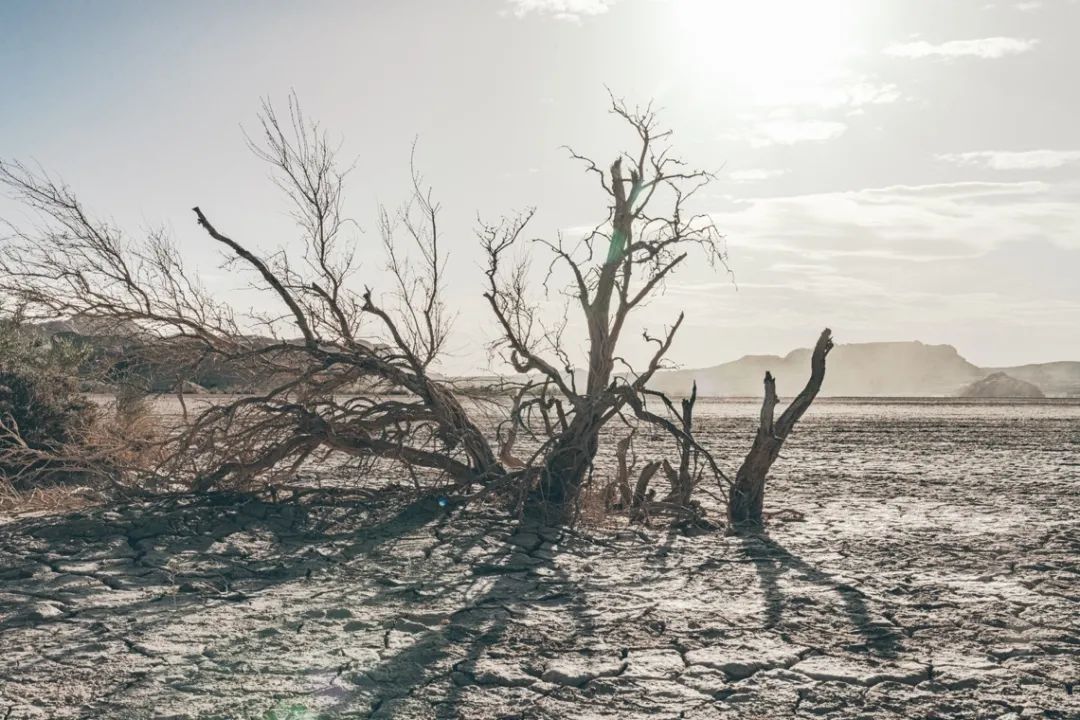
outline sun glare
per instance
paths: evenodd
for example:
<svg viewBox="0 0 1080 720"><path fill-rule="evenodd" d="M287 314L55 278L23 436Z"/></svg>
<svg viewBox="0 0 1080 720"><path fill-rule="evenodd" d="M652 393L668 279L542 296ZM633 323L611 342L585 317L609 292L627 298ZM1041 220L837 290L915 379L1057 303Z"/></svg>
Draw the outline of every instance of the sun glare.
<svg viewBox="0 0 1080 720"><path fill-rule="evenodd" d="M764 104L781 104L799 99L800 94L815 92L823 83L847 73L846 61L857 52L857 8L854 3L841 0L672 0L672 10L678 37L686 39L690 69L706 84L730 84L756 102Z"/></svg>

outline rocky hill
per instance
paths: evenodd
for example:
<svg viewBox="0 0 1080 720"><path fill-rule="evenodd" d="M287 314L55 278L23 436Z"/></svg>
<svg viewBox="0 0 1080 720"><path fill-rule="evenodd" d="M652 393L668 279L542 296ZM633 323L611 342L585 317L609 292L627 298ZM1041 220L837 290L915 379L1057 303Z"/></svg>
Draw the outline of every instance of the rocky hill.
<svg viewBox="0 0 1080 720"><path fill-rule="evenodd" d="M987 373L1002 372L1013 378L1033 384L1049 396L1057 396L1080 397L1080 362L1061 361L1039 364L1034 364L1005 368L986 368Z"/></svg>
<svg viewBox="0 0 1080 720"><path fill-rule="evenodd" d="M959 393L959 397L972 398L1042 398L1046 396L1037 385L1014 378L1003 372L995 372L963 388Z"/></svg>

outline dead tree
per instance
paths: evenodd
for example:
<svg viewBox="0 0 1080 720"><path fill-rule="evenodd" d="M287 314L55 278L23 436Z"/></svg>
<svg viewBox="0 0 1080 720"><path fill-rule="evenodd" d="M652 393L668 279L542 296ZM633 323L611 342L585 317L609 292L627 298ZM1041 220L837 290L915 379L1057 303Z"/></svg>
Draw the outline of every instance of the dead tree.
<svg viewBox="0 0 1080 720"><path fill-rule="evenodd" d="M556 409L558 422L543 421L548 431L540 452L528 465L537 475L539 497L554 507L572 510L592 468L602 427L627 409L640 421L657 424L706 454L680 426L646 411L642 398L648 382L659 368L684 318L681 313L661 337L644 336L655 349L646 367L636 372L617 354L623 331L632 312L655 293L688 256L690 248L700 249L709 263L724 265L726 258L721 236L708 216L687 213L687 201L714 178L710 172L687 170L682 162L671 155L666 143L671 131L660 130L652 106L632 109L613 97L611 111L628 124L638 138L636 151L616 158L606 171L590 159L570 151L596 179L610 202L607 219L574 248L562 241L532 240L552 254L549 277L560 271L566 273L570 312L579 312L589 333L585 367L576 364L561 337L567 318L553 330L544 328L527 296L527 261L507 264L506 256L521 243L532 212L481 228L480 234L488 259L486 297L503 333L494 345L516 371L537 377L535 407ZM615 374L617 362L627 366L626 374ZM584 387L577 386L577 370L583 370Z"/></svg>
<svg viewBox="0 0 1080 720"><path fill-rule="evenodd" d="M736 474L734 482L729 492L728 514L730 523L734 526L760 526L762 522L765 484L769 470L779 454L784 442L818 394L825 376L827 354L833 347L831 331L826 328L821 334L813 350L811 358L811 375L805 387L782 414L774 422L774 410L779 401L776 393L775 378L767 371L764 380L764 395L759 426L751 449Z"/></svg>
<svg viewBox="0 0 1080 720"><path fill-rule="evenodd" d="M544 322L529 301L527 264L508 260L509 252L528 243L523 234L532 212L479 229L487 262L485 292L499 335L493 346L525 380L502 383L501 391L514 397L504 435L490 436L479 405L492 389L478 396L433 372L450 330L450 315L443 301L444 254L440 240L439 206L414 170L409 202L397 211L381 209L377 221L391 285L380 292L356 279L362 236L341 208L347 172L319 126L305 119L293 97L286 118L264 103L259 137L250 147L268 165L290 204L303 253L262 253L214 221L207 205L192 208L198 226L224 253L227 264L245 270L265 299L264 311L244 314L206 290L163 230L135 240L111 223L94 218L70 189L42 172L16 163L0 163L0 183L39 215L39 224L12 228L0 251L0 294L17 298L36 313L32 319L84 317L169 359L180 382L191 369L208 362L244 368L254 383L246 395L185 414L176 431L164 439L163 463L146 471L167 484L183 478L198 490L276 482L306 463L336 454L353 463L360 477L389 462L465 489L470 487L530 489L562 518L572 518L590 474L603 426L627 416L659 427L703 457L711 471L721 474L713 458L690 435L687 425L656 414L646 406L644 392L674 340L682 314L658 337L644 334L651 357L644 368L633 368L618 354L628 317L662 287L695 248L711 263L725 264L723 240L708 216L688 213L687 202L714 177L709 172L689 170L671 154L651 106L632 109L613 97L611 110L631 129L636 148L604 168L571 151L598 180L609 204L607 217L577 245L538 239L527 247L550 251L549 275L565 278L571 306L588 328L588 351L580 363L561 338L568 321ZM528 452L515 446L527 436Z"/></svg>

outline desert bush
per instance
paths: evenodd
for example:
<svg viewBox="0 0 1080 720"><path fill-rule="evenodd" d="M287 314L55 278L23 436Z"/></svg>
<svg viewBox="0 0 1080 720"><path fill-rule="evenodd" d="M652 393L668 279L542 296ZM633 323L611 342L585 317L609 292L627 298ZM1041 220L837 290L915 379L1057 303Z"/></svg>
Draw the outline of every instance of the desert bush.
<svg viewBox="0 0 1080 720"><path fill-rule="evenodd" d="M0 490L10 503L44 488L75 484L120 483L130 468L150 468L158 437L157 424L148 407L145 393L134 387L122 387L112 408L100 407L78 389L86 382L86 349L25 322L18 310L0 318Z"/></svg>
<svg viewBox="0 0 1080 720"><path fill-rule="evenodd" d="M54 460L67 453L68 449L81 443L95 420L96 412L92 402L77 390L76 369L83 358L77 349L61 341L46 337L23 323L20 313L14 312L0 320L0 478L14 488L26 487L50 475L59 466Z"/></svg>
<svg viewBox="0 0 1080 720"><path fill-rule="evenodd" d="M47 462L46 456L82 441L94 420L95 410L91 402L79 393L72 378L0 369L0 425L4 429L0 439L0 449L16 451L6 456L0 454L0 472L10 479L19 477L35 470ZM20 450L26 450L43 453L40 460L26 464L16 458L32 456Z"/></svg>
<svg viewBox="0 0 1080 720"><path fill-rule="evenodd" d="M115 390L114 401L101 412L88 438L88 446L94 449L99 458L103 470L107 468L111 482L120 485L144 484L152 481L154 468L162 461L166 431L160 418L155 413L152 406L153 395L139 385L123 385Z"/></svg>

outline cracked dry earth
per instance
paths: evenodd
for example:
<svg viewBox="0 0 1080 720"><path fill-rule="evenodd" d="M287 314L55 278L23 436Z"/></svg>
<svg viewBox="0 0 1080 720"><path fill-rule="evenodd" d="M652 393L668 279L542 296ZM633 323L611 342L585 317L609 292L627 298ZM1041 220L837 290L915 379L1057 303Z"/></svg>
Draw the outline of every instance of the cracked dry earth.
<svg viewBox="0 0 1080 720"><path fill-rule="evenodd" d="M946 406L822 403L789 444L770 484L770 505L804 511L806 522L772 522L767 535L741 538L715 533L691 536L635 525L585 535L521 522L484 507L443 509L429 499L312 496L307 503L270 503L243 495L174 499L55 516L9 519L0 525L0 718L291 718L920 718L1080 718L1080 621L1077 608L1080 405ZM750 432L753 406L715 404L702 416L702 431L732 457Z"/></svg>

